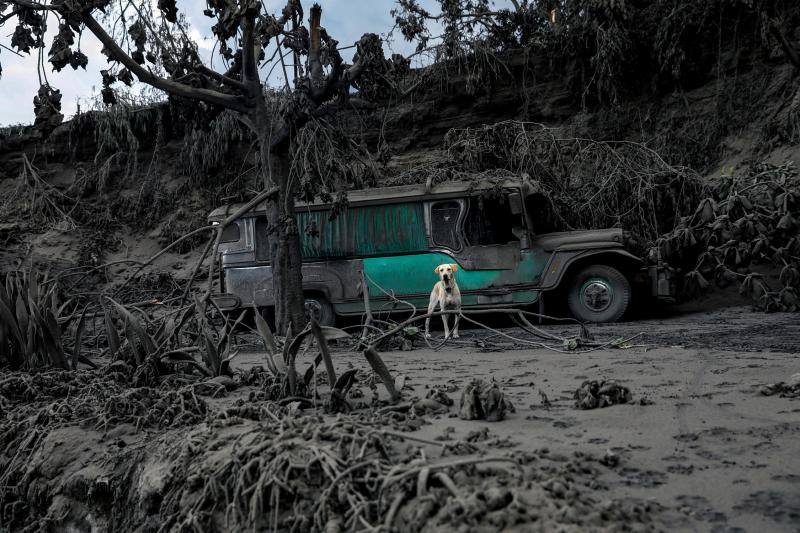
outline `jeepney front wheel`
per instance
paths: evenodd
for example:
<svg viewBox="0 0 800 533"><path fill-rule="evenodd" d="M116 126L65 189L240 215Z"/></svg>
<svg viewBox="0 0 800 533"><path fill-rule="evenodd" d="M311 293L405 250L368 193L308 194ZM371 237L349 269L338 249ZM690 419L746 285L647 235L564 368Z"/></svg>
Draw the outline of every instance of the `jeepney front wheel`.
<svg viewBox="0 0 800 533"><path fill-rule="evenodd" d="M631 300L631 285L625 275L618 270L608 265L591 265L579 271L572 281L569 290L567 299L569 308L574 317L584 322L614 322L620 319L627 309Z"/></svg>
<svg viewBox="0 0 800 533"><path fill-rule="evenodd" d="M313 315L318 323L322 326L332 327L335 322L335 314L332 306L325 296L311 293L313 294L305 294L305 307L307 319L308 318Z"/></svg>

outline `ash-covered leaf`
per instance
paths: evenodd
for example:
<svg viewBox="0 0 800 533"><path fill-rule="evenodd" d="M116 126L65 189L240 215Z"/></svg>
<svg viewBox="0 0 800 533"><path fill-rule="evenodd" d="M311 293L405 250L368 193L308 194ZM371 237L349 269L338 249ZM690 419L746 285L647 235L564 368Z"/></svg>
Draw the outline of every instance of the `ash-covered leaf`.
<svg viewBox="0 0 800 533"><path fill-rule="evenodd" d="M115 93L113 89L109 87L106 87L101 90L102 99L104 104L108 105L112 105L117 103L117 99Z"/></svg>
<svg viewBox="0 0 800 533"><path fill-rule="evenodd" d="M117 75L117 78L121 81L127 86L131 86L133 82L133 78L131 73L127 68L123 68Z"/></svg>
<svg viewBox="0 0 800 533"><path fill-rule="evenodd" d="M48 133L63 121L63 116L60 112L61 108L61 100L62 96L59 90L55 89L48 85L41 85L33 101L34 105L35 118L34 125L38 130Z"/></svg>
<svg viewBox="0 0 800 533"><path fill-rule="evenodd" d="M71 64L73 53L70 46L74 43L74 32L68 25L63 23L59 25L59 32L54 38L48 54L49 60L53 66L55 71L59 71L64 68L67 64Z"/></svg>
<svg viewBox="0 0 800 533"><path fill-rule="evenodd" d="M102 82L103 86L107 88L111 85L115 83L117 79L115 75L108 70L102 70L100 71L102 78Z"/></svg>
<svg viewBox="0 0 800 533"><path fill-rule="evenodd" d="M79 50L73 52L70 58L69 62L71 67L75 70L80 67L85 70L88 63L88 57Z"/></svg>
<svg viewBox="0 0 800 533"><path fill-rule="evenodd" d="M145 27L141 20L138 20L132 24L128 30L128 33L131 39L134 43L138 50L142 50L146 42L146 36Z"/></svg>
<svg viewBox="0 0 800 533"><path fill-rule="evenodd" d="M166 20L174 24L177 20L177 11L176 0L158 0L158 7L162 12Z"/></svg>
<svg viewBox="0 0 800 533"><path fill-rule="evenodd" d="M11 39L11 47L16 49L20 52L29 53L31 48L38 47L40 41L34 38L31 28L24 26L20 24L16 27Z"/></svg>

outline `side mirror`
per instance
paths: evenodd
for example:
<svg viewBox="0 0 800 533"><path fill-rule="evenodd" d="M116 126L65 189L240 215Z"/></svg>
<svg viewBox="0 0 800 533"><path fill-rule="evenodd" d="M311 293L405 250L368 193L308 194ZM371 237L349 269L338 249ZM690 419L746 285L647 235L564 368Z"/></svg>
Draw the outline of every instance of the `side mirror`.
<svg viewBox="0 0 800 533"><path fill-rule="evenodd" d="M513 215L519 215L523 213L523 202L522 197L520 193L510 193L508 196L508 202L510 210Z"/></svg>

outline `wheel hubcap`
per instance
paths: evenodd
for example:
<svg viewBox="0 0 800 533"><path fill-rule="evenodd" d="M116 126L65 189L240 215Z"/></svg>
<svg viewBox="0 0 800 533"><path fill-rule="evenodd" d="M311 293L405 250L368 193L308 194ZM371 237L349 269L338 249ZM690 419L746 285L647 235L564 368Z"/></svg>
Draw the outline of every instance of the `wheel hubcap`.
<svg viewBox="0 0 800 533"><path fill-rule="evenodd" d="M321 304L317 300L309 299L305 299L305 308L307 317L311 319L312 315L314 319L318 321L320 317L322 308Z"/></svg>
<svg viewBox="0 0 800 533"><path fill-rule="evenodd" d="M601 312L605 310L611 305L612 297L612 290L609 284L604 280L591 280L582 286L581 297L584 306L594 312Z"/></svg>

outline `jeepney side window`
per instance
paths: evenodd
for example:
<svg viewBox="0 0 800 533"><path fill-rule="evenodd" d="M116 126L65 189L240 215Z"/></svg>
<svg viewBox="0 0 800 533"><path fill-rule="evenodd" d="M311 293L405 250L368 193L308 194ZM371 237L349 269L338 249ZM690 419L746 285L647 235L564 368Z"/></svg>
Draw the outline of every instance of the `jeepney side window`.
<svg viewBox="0 0 800 533"><path fill-rule="evenodd" d="M434 245L441 246L455 250L459 250L461 246L458 226L461 207L459 202L452 200L442 201L432 204L430 212L431 232L431 237Z"/></svg>
<svg viewBox="0 0 800 533"><path fill-rule="evenodd" d="M255 255L257 261L270 261L270 242L269 227L266 216L260 216L255 218L254 227L254 233Z"/></svg>
<svg viewBox="0 0 800 533"><path fill-rule="evenodd" d="M537 234L543 234L552 232L561 231L569 228L564 228L560 225L559 220L552 203L549 198L542 194L532 194L525 199L526 210L530 218L532 227L531 232Z"/></svg>
<svg viewBox="0 0 800 533"><path fill-rule="evenodd" d="M469 197L464 226L465 236L469 245L503 245L514 242L519 241L519 237L515 233L515 228L521 227L522 221L520 215L513 215L509 209L505 197L496 198L490 197Z"/></svg>
<svg viewBox="0 0 800 533"><path fill-rule="evenodd" d="M241 236L239 226L237 222L232 222L232 223L224 227L222 233L220 243L231 243L238 242Z"/></svg>

